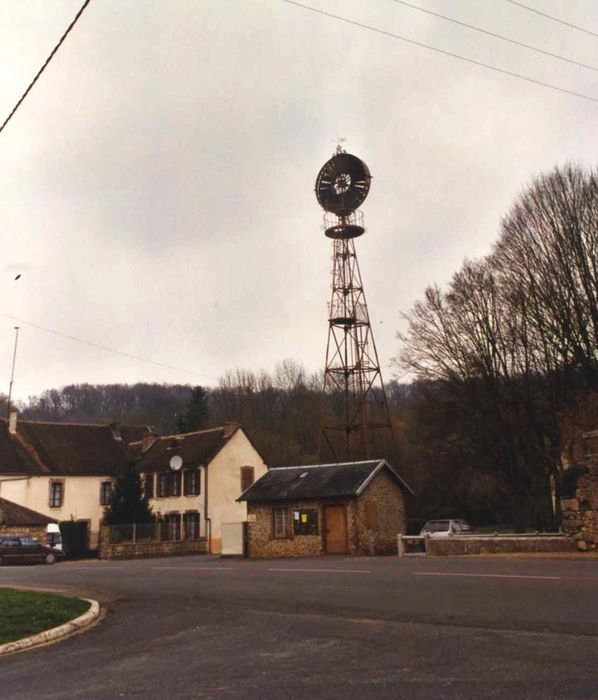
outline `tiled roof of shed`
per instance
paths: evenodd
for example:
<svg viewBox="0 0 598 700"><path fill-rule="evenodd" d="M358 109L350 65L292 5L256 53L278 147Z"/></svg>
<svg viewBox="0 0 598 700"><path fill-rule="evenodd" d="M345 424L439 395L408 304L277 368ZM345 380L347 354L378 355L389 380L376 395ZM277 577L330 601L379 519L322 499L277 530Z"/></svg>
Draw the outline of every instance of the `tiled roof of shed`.
<svg viewBox="0 0 598 700"><path fill-rule="evenodd" d="M381 469L386 469L398 486L411 493L411 489L391 466L384 460L378 459L368 461L275 468L271 469L243 493L238 500L252 502L289 500L357 496Z"/></svg>
<svg viewBox="0 0 598 700"><path fill-rule="evenodd" d="M159 437L154 440L149 448L144 451L140 442L131 443L129 447L130 453L137 456L139 470L144 472L165 470L169 468L170 459L177 454L183 459L183 466L192 466L207 465L224 446L236 431L232 432L223 427L216 428L176 435Z"/></svg>
<svg viewBox="0 0 598 700"><path fill-rule="evenodd" d="M0 498L0 525L17 526L29 526L44 525L57 522L56 520L40 513L25 507L3 498Z"/></svg>

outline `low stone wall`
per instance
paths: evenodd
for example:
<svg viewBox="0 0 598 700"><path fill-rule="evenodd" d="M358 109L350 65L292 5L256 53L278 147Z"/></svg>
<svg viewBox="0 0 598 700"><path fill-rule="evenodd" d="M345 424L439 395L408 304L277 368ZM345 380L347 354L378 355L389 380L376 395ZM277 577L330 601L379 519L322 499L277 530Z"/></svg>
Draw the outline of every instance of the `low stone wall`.
<svg viewBox="0 0 598 700"><path fill-rule="evenodd" d="M564 536L507 536L459 536L444 538L428 538L426 544L426 554L432 556L469 555L491 553L516 553L520 552L533 553L542 553L576 551L576 544L571 538Z"/></svg>
<svg viewBox="0 0 598 700"><path fill-rule="evenodd" d="M155 541L118 543L118 544L101 543L98 549L98 558L103 559L114 559L156 558L160 557L188 555L195 554L205 554L207 550L206 538L196 540L168 541Z"/></svg>

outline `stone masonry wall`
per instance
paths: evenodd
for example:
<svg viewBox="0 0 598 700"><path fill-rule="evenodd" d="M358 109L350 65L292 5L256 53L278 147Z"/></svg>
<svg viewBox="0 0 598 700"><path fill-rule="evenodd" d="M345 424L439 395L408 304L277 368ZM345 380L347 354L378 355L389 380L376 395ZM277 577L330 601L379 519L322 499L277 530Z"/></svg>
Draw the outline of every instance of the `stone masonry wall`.
<svg viewBox="0 0 598 700"><path fill-rule="evenodd" d="M112 559L116 560L142 558L156 558L168 556L176 556L196 554L205 554L207 550L207 545L205 537L198 540L163 541L149 541L133 543L132 542L113 544L109 544L107 534L102 533L101 541L98 548L98 559Z"/></svg>
<svg viewBox="0 0 598 700"><path fill-rule="evenodd" d="M47 538L47 530L45 525L39 526L28 526L24 525L20 526L0 525L0 537L5 536L30 536L42 544L46 544Z"/></svg>
<svg viewBox="0 0 598 700"><path fill-rule="evenodd" d="M432 556L456 556L492 553L545 552L552 552L575 551L575 543L568 537L549 536L513 537L478 537L468 535L442 538L427 538L426 543L426 554Z"/></svg>
<svg viewBox="0 0 598 700"><path fill-rule="evenodd" d="M574 498L561 499L562 521L562 528L565 533L574 539L579 550L584 551L598 549L598 431L593 431L584 435L587 458L587 473L578 477Z"/></svg>
<svg viewBox="0 0 598 700"><path fill-rule="evenodd" d="M247 553L250 558L266 558L304 556L317 556L323 553L322 527L323 521L323 507L321 502L311 500L288 503L262 504L247 503L249 516L256 516L254 521L248 521L247 528ZM318 509L319 534L315 535L293 535L292 511L302 509ZM272 507L288 507L290 515L290 529L289 538L273 538Z"/></svg>
<svg viewBox="0 0 598 700"><path fill-rule="evenodd" d="M381 471L364 491L354 504L353 512L356 519L354 530L355 534L354 553L360 555L397 554L397 535L406 533L406 520L405 499L402 491L397 488L395 483L385 471Z"/></svg>

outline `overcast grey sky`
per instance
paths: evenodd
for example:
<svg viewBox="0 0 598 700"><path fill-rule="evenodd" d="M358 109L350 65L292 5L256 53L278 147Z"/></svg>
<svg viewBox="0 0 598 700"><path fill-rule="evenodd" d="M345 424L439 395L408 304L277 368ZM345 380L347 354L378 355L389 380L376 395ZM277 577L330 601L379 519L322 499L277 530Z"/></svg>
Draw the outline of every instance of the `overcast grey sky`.
<svg viewBox="0 0 598 700"><path fill-rule="evenodd" d="M289 356L316 370L323 368L330 275L330 241L324 237L313 187L319 168L333 154L335 136L347 137L346 149L367 161L374 178L364 207L368 233L356 242L384 376L389 380L401 316L433 281L444 284L465 258L486 255L497 234L499 221L520 189L537 173L570 160L593 168L598 156L598 103L574 98L274 0L94 0L0 139L0 195L1 209L0 312L102 345L195 372L195 376L103 352L21 323L15 387L17 398L71 382L186 382L212 384L228 367L269 368ZM551 59L456 26L388 0L305 0L305 4L578 92L598 98L598 73ZM0 116L4 119L79 8L82 0L0 0ZM412 0L414 4L598 67L598 39L545 19L503 0ZM598 5L591 0L525 0L529 6L598 32ZM0 314L0 391L8 387L15 321Z"/></svg>

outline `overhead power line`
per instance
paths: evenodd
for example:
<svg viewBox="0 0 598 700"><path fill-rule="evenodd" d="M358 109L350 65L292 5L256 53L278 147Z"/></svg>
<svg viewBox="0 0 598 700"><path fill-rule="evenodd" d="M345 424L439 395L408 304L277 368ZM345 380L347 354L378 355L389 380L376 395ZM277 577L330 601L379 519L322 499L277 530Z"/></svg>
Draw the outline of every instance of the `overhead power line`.
<svg viewBox="0 0 598 700"><path fill-rule="evenodd" d="M493 32L439 13L410 3L403 0L392 0L396 3L424 13L447 21L474 31L538 53L559 60L587 69L598 72L598 67L592 66L534 46L528 44Z"/></svg>
<svg viewBox="0 0 598 700"><path fill-rule="evenodd" d="M216 378L196 372L166 364L161 362L137 356L129 353L105 346L86 340L49 328L40 325L5 313L0 313L0 316L4 317L43 331L107 352L115 354L141 362L184 373L189 375L200 376L214 381L218 381Z"/></svg>
<svg viewBox="0 0 598 700"><path fill-rule="evenodd" d="M518 6L531 12L544 17L558 23L598 38L598 33L589 30L579 26L560 19L519 2L515 0L505 0L512 4Z"/></svg>
<svg viewBox="0 0 598 700"><path fill-rule="evenodd" d="M87 7L91 0L85 0L85 1L68 27L38 72L12 110L0 127L0 134L12 118L31 90L54 56L68 35L75 25L85 9Z"/></svg>
<svg viewBox="0 0 598 700"><path fill-rule="evenodd" d="M495 72L515 78L562 93L590 101L594 102L598 102L598 98L557 86L517 73L504 69L442 49L360 22L307 5L301 3L294 0L283 0L284 2L321 15L355 26L438 53L447 56L479 66Z"/></svg>

